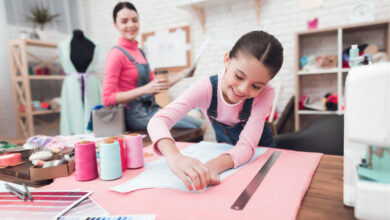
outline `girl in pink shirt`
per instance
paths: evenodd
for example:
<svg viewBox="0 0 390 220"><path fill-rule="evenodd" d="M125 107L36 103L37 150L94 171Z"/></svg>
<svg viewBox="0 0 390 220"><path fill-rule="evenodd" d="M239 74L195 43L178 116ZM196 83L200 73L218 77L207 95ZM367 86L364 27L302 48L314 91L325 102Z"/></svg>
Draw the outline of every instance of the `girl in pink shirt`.
<svg viewBox="0 0 390 220"><path fill-rule="evenodd" d="M242 36L236 43L230 52L225 54L224 60L225 68L223 73L202 79L195 83L176 100L155 114L148 124L148 131L157 153L161 153L166 158L168 165L172 172L182 180L189 190L193 190L192 182L196 190L203 190L206 186L220 183L219 173L248 162L253 155L255 146L263 146L274 147L274 141L269 127L265 126L265 119L269 114L274 96L274 90L268 83L281 68L283 61L283 47L275 37L263 31L252 31ZM199 107L208 117L214 128L218 142L225 142L234 145L229 151L203 164L199 160L182 155L177 148L169 130L182 116L195 107Z"/></svg>
<svg viewBox="0 0 390 220"><path fill-rule="evenodd" d="M136 39L139 29L139 20L138 13L134 5L128 2L120 2L114 7L113 14L114 23L121 35L117 45L109 52L107 58L103 84L102 98L105 106L115 105L121 103L126 103L126 130L146 130L146 126L150 119L160 108L153 98L155 94L166 91L169 87L177 82L181 79L194 73L186 70L171 77L169 81L158 79L154 79L154 75L150 68L145 56L141 49L138 48L138 43ZM200 128L202 124L201 120L186 116L174 126L178 128Z"/></svg>

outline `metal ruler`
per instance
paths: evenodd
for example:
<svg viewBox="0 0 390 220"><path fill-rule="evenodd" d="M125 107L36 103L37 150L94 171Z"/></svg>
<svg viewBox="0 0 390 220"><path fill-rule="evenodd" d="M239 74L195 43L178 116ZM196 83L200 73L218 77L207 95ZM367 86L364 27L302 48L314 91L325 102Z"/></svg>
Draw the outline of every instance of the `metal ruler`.
<svg viewBox="0 0 390 220"><path fill-rule="evenodd" d="M281 152L280 151L276 151L272 153L272 154L265 163L260 169L256 175L240 195L231 207L231 209L238 210L242 210L255 192L260 184L263 180L279 156Z"/></svg>

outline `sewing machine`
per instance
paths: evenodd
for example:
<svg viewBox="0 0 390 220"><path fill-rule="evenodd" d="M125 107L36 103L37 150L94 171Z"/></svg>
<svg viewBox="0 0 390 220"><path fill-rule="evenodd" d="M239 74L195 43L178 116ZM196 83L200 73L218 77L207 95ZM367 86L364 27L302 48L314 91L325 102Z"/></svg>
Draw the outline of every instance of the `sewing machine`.
<svg viewBox="0 0 390 220"><path fill-rule="evenodd" d="M344 139L344 204L348 206L354 206L355 217L359 219L390 219L390 62L363 66L353 67L349 72L346 82L345 102Z"/></svg>

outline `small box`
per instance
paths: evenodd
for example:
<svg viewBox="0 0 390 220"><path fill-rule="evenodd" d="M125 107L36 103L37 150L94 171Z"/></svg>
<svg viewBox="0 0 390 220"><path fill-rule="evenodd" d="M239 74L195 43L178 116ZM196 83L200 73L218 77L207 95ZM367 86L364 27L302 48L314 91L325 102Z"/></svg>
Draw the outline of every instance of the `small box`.
<svg viewBox="0 0 390 220"><path fill-rule="evenodd" d="M30 180L34 181L50 179L54 179L55 178L68 176L72 174L74 172L75 168L75 164L74 160L70 160L68 163L46 168L37 168L33 166L29 168L30 176Z"/></svg>

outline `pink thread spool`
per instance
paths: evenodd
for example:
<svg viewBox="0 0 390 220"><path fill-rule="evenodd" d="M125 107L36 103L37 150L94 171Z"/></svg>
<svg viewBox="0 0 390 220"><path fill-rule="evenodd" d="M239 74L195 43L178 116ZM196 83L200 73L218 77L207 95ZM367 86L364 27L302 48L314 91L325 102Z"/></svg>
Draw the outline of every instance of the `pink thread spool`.
<svg viewBox="0 0 390 220"><path fill-rule="evenodd" d="M95 143L90 141L82 141L80 142L75 144L75 172L76 180L81 181L86 181L95 179L98 177L98 173L96 155Z"/></svg>
<svg viewBox="0 0 390 220"><path fill-rule="evenodd" d="M131 134L124 136L125 140L126 158L126 167L132 169L136 168L140 168L144 166L143 148L142 135L138 134Z"/></svg>

